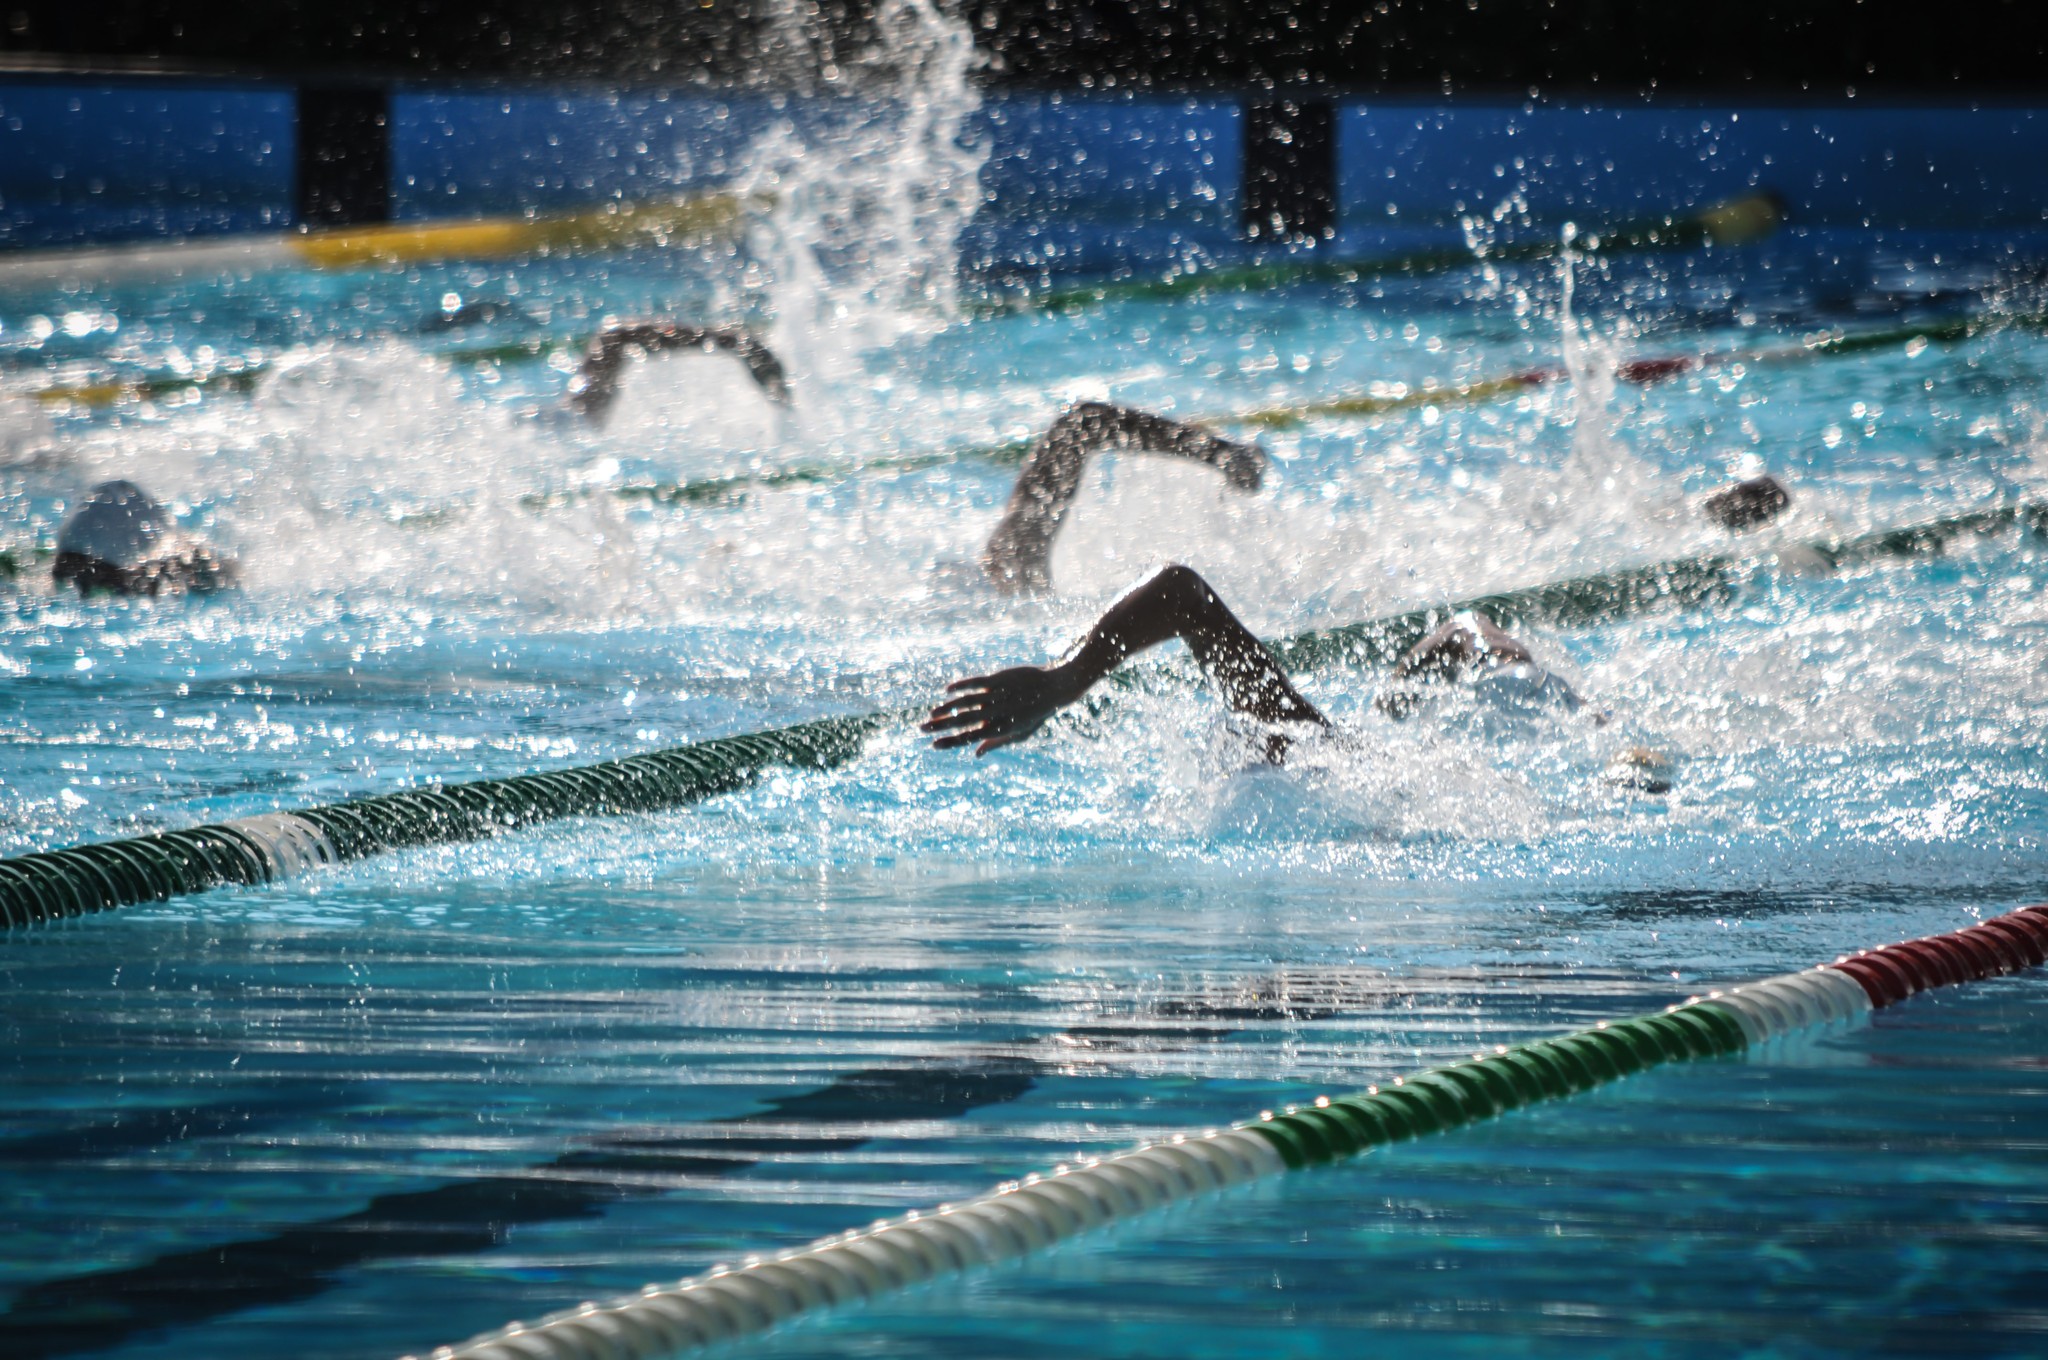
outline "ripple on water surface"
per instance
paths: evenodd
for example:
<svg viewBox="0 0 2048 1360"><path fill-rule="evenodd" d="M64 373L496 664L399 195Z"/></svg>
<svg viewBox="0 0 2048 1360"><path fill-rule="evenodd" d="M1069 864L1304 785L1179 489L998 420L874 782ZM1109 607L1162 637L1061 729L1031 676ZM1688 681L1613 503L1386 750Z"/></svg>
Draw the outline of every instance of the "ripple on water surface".
<svg viewBox="0 0 2048 1360"><path fill-rule="evenodd" d="M141 908L5 940L9 1046L0 1158L10 1204L0 1348L23 1354L392 1354L974 1190L1071 1157L1676 999L2041 897L2048 557L2016 532L1827 578L1776 573L1710 610L1529 634L1534 652L1592 700L1579 719L1516 719L1450 699L1404 725L1374 713L1379 674L1333 666L1302 684L1352 735L1259 769L1182 657L987 762L935 754L898 729L839 772L786 772L701 807L382 857L316 881ZM1548 269L947 322L940 298L748 289L747 265L802 259L796 218L740 257L667 255L108 294L107 363L267 347L275 369L250 396L59 415L7 457L0 546L33 545L92 480L136 474L249 564L248 589L212 604L81 602L26 582L0 600L0 849L9 853L413 784L560 766L816 716L927 701L948 677L1055 654L1145 566L1188 560L1266 635L1730 543L1690 509L1726 478L1768 468L1793 484L1795 509L1740 553L2036 495L2044 344L2019 330L1802 363L1719 365L1648 388L1591 381L1615 357L1774 347L1821 323L1813 252L1870 262L1834 240L1589 271L1568 310ZM1263 1188L769 1341L772 1355L1398 1353L2026 1353L2039 1334L2042 981L2025 977L1899 1008L1868 1029L1748 1061L1658 1073L1593 1097ZM1476 380L1570 358L1582 377L1487 402L1320 418L1258 435L1275 459L1256 497L1142 458L1091 469L1042 602L1000 605L970 581L1014 470L971 456L677 504L619 492L656 483L878 461L1009 441L1085 397L1208 416L1406 382ZM603 430L558 420L562 371L437 359L414 325L449 290L510 297L562 333L661 307L754 318L805 377L792 413L699 356L647 362ZM1665 798L1619 794L1598 773L1628 745L1666 751L1678 778Z"/></svg>

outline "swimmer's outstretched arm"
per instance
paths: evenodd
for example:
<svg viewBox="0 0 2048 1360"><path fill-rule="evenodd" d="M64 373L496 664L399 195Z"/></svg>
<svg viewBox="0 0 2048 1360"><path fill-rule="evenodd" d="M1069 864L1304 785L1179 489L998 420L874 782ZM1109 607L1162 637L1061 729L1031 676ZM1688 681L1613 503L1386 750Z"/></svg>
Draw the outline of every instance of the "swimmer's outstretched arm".
<svg viewBox="0 0 2048 1360"><path fill-rule="evenodd" d="M1075 702L1131 655L1173 638L1183 639L1233 710L1266 723L1310 723L1327 728L1329 722L1293 685L1267 649L1236 617L1196 571L1177 564L1160 570L1117 600L1061 662L1049 667L1025 666L960 680L948 686L949 699L934 707L921 730L935 734L934 747L947 750L974 743L978 755L1031 736L1057 711Z"/></svg>
<svg viewBox="0 0 2048 1360"><path fill-rule="evenodd" d="M1033 444L1000 521L983 550L982 563L991 581L1007 594L1041 591L1050 586L1049 565L1053 545L1077 491L1089 456L1102 450L1125 450L1189 458L1220 470L1237 489L1255 492L1261 485L1265 455L1258 447L1237 443L1170 419L1104 403L1089 402L1070 408Z"/></svg>
<svg viewBox="0 0 2048 1360"><path fill-rule="evenodd" d="M602 421L614 401L628 349L637 348L650 352L684 348L721 350L738 356L763 392L774 402L787 405L790 396L783 367L775 355L749 333L737 327L707 327L666 322L621 324L606 328L589 346L580 370L571 385L569 399L573 408L592 421Z"/></svg>

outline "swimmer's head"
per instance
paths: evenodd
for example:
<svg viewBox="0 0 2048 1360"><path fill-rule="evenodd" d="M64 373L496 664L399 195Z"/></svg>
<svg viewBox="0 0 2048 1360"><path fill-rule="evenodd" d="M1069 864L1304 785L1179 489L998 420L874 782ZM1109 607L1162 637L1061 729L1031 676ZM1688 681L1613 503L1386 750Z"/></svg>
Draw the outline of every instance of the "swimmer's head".
<svg viewBox="0 0 2048 1360"><path fill-rule="evenodd" d="M128 596L212 592L232 585L238 574L236 563L210 546L178 533L163 506L135 483L118 479L95 486L60 530L51 576L57 584L75 586L83 595L101 591Z"/></svg>
<svg viewBox="0 0 2048 1360"><path fill-rule="evenodd" d="M1582 702L1569 685L1536 665L1529 650L1480 611L1466 610L1452 617L1412 647L1396 667L1392 678L1396 683L1377 696L1374 707L1390 717L1403 718L1418 708L1423 696L1412 684L1472 682L1475 694L1508 707L1525 710L1560 706L1575 712ZM1482 694L1481 685L1494 687Z"/></svg>
<svg viewBox="0 0 2048 1360"><path fill-rule="evenodd" d="M1567 682L1529 661L1491 667L1476 678L1470 687L1476 697L1503 709L1526 712L1557 711L1576 714L1584 702Z"/></svg>
<svg viewBox="0 0 2048 1360"><path fill-rule="evenodd" d="M1625 749L1610 760L1601 775L1602 781L1619 790L1655 795L1670 792L1675 771L1673 762L1668 755L1650 748L1638 746Z"/></svg>
<svg viewBox="0 0 2048 1360"><path fill-rule="evenodd" d="M1766 523L1775 518L1790 505L1790 494L1775 478L1765 475L1737 482L1702 501L1701 511L1710 520L1731 531L1743 531Z"/></svg>
<svg viewBox="0 0 2048 1360"><path fill-rule="evenodd" d="M1411 647L1394 670L1396 679L1460 681L1473 670L1532 661L1529 651L1483 613L1467 609L1453 616Z"/></svg>
<svg viewBox="0 0 2048 1360"><path fill-rule="evenodd" d="M1524 661L1492 666L1475 672L1461 688L1486 709L1508 715L1578 714L1586 703L1566 681L1532 662ZM1375 696L1374 709L1391 718L1404 720L1422 707L1429 690L1457 682L1439 682L1436 686L1391 684ZM1606 713L1593 714L1596 725L1607 722Z"/></svg>
<svg viewBox="0 0 2048 1360"><path fill-rule="evenodd" d="M126 480L112 480L95 486L61 527L56 550L60 558L67 556L89 558L117 566L131 565L153 555L169 535L169 519L163 507L137 484Z"/></svg>

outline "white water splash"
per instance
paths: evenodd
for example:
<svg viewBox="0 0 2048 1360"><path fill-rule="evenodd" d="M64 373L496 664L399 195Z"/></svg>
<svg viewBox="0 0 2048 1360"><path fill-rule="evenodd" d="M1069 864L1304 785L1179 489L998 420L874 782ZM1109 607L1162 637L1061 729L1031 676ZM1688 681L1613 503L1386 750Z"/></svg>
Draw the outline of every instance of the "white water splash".
<svg viewBox="0 0 2048 1360"><path fill-rule="evenodd" d="M1596 469L1612 460L1615 430L1611 413L1616 393L1615 369L1619 357L1614 346L1578 318L1574 310L1579 254L1572 247L1572 225L1567 223L1559 270L1560 292L1559 315L1560 351L1572 388L1574 407L1573 453L1580 463Z"/></svg>
<svg viewBox="0 0 2048 1360"><path fill-rule="evenodd" d="M51 424L40 403L32 395L0 394L0 467L11 467L47 457L54 441Z"/></svg>
<svg viewBox="0 0 2048 1360"><path fill-rule="evenodd" d="M206 403L174 420L122 420L97 427L71 447L74 465L63 477L69 491L115 476L140 480L184 516L239 557L251 592L288 597L315 593L410 600L439 596L517 600L555 610L597 598L605 576L609 498L598 498L543 519L522 502L533 486L559 480L580 452L501 406L476 402L456 376L399 341L363 346L325 346L286 357L248 401Z"/></svg>
<svg viewBox="0 0 2048 1360"><path fill-rule="evenodd" d="M1605 330L1577 310L1578 272L1586 261L1573 245L1575 228L1566 223L1558 267L1559 288L1558 319L1559 355L1566 374L1566 403L1560 417L1570 428L1569 450L1557 464L1524 466L1504 473L1498 493L1502 518L1520 522L1538 537L1564 530L1585 541L1590 530L1610 547L1631 543L1637 552L1652 550L1661 536L1682 529L1684 506L1680 493L1633 451L1623 433L1635 404L1623 400L1618 372L1631 327L1625 315L1607 320Z"/></svg>
<svg viewBox="0 0 2048 1360"><path fill-rule="evenodd" d="M773 201L733 263L710 269L715 312L747 309L770 318L769 342L786 363L799 408L794 420L771 406L730 356L680 353L633 364L610 422L600 429L569 418L520 419L518 403L486 399L497 373L453 371L405 340L322 344L280 360L250 400L209 400L175 411L147 406L61 431L65 465L31 478L35 495L60 503L100 478L133 476L240 557L254 594L338 594L404 609L424 598L511 607L536 619L666 616L698 594L778 597L794 609L831 600L839 583L831 559L909 556L921 573L921 544L901 555L859 517L828 532L798 494L751 496L740 520L728 508L648 518L606 493L622 483L722 475L854 457L929 434L930 393L919 382L919 343L957 319L956 240L979 203L982 150L962 141L980 98L968 78L977 60L967 26L923 0L888 0L876 10L869 49L822 62L825 83L787 101L786 117L759 140L735 189ZM19 462L53 438L34 404L14 402L0 416L0 459ZM512 384L540 381L539 414L549 418L560 380L508 370ZM791 0L781 22L803 39L802 6ZM535 492L571 492L538 510ZM817 587L792 590L792 574Z"/></svg>
<svg viewBox="0 0 2048 1360"><path fill-rule="evenodd" d="M788 367L804 428L813 438L832 443L870 426L874 413L887 406L888 384L870 377L871 362L905 342L929 336L958 318L957 240L980 203L979 173L986 150L962 140L980 97L968 77L978 61L966 23L940 13L930 0L884 0L875 13L877 43L844 65L822 62L828 80L822 98L799 105L753 147L751 172L736 186L743 195L774 204L749 230L750 284L775 318L774 344ZM804 20L787 5L780 20L800 46L810 42Z"/></svg>

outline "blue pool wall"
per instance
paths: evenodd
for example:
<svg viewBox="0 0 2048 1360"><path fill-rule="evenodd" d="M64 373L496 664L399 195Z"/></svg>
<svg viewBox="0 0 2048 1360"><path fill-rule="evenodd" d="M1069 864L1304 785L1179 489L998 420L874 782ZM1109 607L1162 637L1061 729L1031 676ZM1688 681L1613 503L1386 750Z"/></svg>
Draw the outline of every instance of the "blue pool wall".
<svg viewBox="0 0 2048 1360"><path fill-rule="evenodd" d="M284 229L293 225L296 96L290 88L226 85L121 83L69 84L0 78L0 248L64 245Z"/></svg>
<svg viewBox="0 0 2048 1360"><path fill-rule="evenodd" d="M1519 193L1538 220L1613 220L1714 201L1750 189L1770 188L1785 197L1793 222L1812 227L1934 230L2040 226L2048 215L2048 108L1848 106L1805 108L1524 106L1432 107L1357 104L1342 109L1339 139L1339 209L1346 222L1488 211Z"/></svg>
<svg viewBox="0 0 2048 1360"><path fill-rule="evenodd" d="M1812 108L1351 100L1337 101L1338 247L1363 250L1455 234L1461 217L1504 209L1540 222L1598 222L1685 209L1753 187L1777 190L1798 227L2009 231L2048 223L2048 108L1831 104ZM0 250L288 229L294 226L295 91L265 84L0 78ZM988 95L967 133L989 148L981 182L987 203L961 244L969 269L1066 271L1189 252L1223 258L1238 250L1244 101L1234 95L1140 96L1013 92ZM726 185L740 171L745 148L775 120L828 121L846 110L739 93L473 90L400 90L391 96L391 215L401 221L567 210L602 201Z"/></svg>

